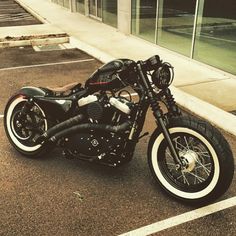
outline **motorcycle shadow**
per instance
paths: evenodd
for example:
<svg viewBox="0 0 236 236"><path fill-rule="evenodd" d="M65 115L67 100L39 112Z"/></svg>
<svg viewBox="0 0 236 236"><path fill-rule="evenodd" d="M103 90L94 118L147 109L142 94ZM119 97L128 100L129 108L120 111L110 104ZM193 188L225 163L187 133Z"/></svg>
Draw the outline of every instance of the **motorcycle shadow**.
<svg viewBox="0 0 236 236"><path fill-rule="evenodd" d="M99 177L99 175L104 176L110 177L117 176L122 176L126 173L128 174L131 170L129 169L135 169L139 168L135 164L135 159L128 163L115 167L102 164L98 162L80 159L79 157L67 158L62 154L62 150L60 149L55 149L57 150L53 150L50 154L45 155L43 159L37 159L42 162L49 162L50 160L54 162L55 161L59 165L63 165L68 171L68 169L84 172L95 175L95 177Z"/></svg>

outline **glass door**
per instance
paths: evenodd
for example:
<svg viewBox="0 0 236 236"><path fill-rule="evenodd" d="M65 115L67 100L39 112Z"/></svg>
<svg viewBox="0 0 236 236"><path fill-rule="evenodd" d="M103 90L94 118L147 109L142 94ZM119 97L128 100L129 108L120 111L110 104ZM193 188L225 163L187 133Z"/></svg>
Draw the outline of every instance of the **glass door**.
<svg viewBox="0 0 236 236"><path fill-rule="evenodd" d="M103 21L104 23L110 25L114 27L117 27L117 0L103 0L102 5L103 11L102 15Z"/></svg>
<svg viewBox="0 0 236 236"><path fill-rule="evenodd" d="M136 35L144 39L154 43L156 42L155 37L156 33L157 15L157 0L132 0L132 34Z"/></svg>
<svg viewBox="0 0 236 236"><path fill-rule="evenodd" d="M103 0L89 0L89 14L90 16L99 20L102 20L102 3L101 1Z"/></svg>

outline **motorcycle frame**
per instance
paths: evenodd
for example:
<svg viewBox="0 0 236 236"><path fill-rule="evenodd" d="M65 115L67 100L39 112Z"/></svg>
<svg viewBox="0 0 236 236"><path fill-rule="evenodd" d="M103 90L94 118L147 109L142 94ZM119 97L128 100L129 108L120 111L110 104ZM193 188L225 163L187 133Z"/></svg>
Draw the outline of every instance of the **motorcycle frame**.
<svg viewBox="0 0 236 236"><path fill-rule="evenodd" d="M157 125L161 130L163 134L165 139L167 140L168 146L176 164L182 165L183 164L174 145L172 140L167 126L168 118L164 115L160 106L158 102L161 101L161 97L159 93L154 92L154 90L144 68L144 62L139 61L135 68L137 76L138 83L138 87L133 87L134 91L136 91L139 97L139 101L136 105L137 107L134 118L131 120L132 124L131 130L124 149L123 156L132 156L136 145L139 140L141 131L142 132L148 108L151 106ZM46 109L46 113L51 113L59 115L58 119L59 122L73 116L76 110L77 103L78 99L94 93L95 92L88 89L76 91L68 96L52 96L48 94L44 91L39 88L28 87L30 88L28 90L27 87L21 90L21 93L29 97L28 103L26 105L34 103L34 102L42 106ZM179 116L180 114L179 110L175 102L167 100L167 103L169 103L168 112L171 111L174 116ZM170 90L168 88L161 90L162 94L168 98L172 97ZM57 101L62 101L62 100L66 102L63 104L59 104L61 103ZM47 107L50 106L50 109Z"/></svg>

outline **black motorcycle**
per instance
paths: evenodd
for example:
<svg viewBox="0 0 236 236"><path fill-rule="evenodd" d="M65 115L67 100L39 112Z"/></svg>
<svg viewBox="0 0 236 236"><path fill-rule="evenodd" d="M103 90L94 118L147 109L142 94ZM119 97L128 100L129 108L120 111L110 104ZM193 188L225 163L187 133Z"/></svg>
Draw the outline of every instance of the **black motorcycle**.
<svg viewBox="0 0 236 236"><path fill-rule="evenodd" d="M218 130L205 121L182 115L168 87L174 79L173 67L168 63L164 62L156 55L145 61L135 61L127 59L114 60L104 65L95 71L86 82L84 87L80 84L74 84L57 89L34 87L24 87L15 95L11 97L5 108L4 119L5 130L8 138L15 149L25 156L34 157L41 156L56 146L62 147L64 155L68 157L74 157L115 167L119 166L128 162L132 159L136 144L147 133L141 134L148 108L151 107L157 126L150 139L148 147L148 162L153 176L163 189L176 198L191 203L205 203L214 200L220 196L228 189L233 177L234 169L233 155L228 143Z"/></svg>

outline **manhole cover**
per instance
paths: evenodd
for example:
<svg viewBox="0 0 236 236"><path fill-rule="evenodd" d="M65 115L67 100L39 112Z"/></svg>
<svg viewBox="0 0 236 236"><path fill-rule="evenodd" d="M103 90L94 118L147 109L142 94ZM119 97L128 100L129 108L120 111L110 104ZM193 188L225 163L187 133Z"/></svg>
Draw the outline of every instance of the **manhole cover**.
<svg viewBox="0 0 236 236"><path fill-rule="evenodd" d="M45 45L33 46L33 49L36 51L46 51L61 50L74 48L68 43L64 43L66 44L55 44Z"/></svg>

